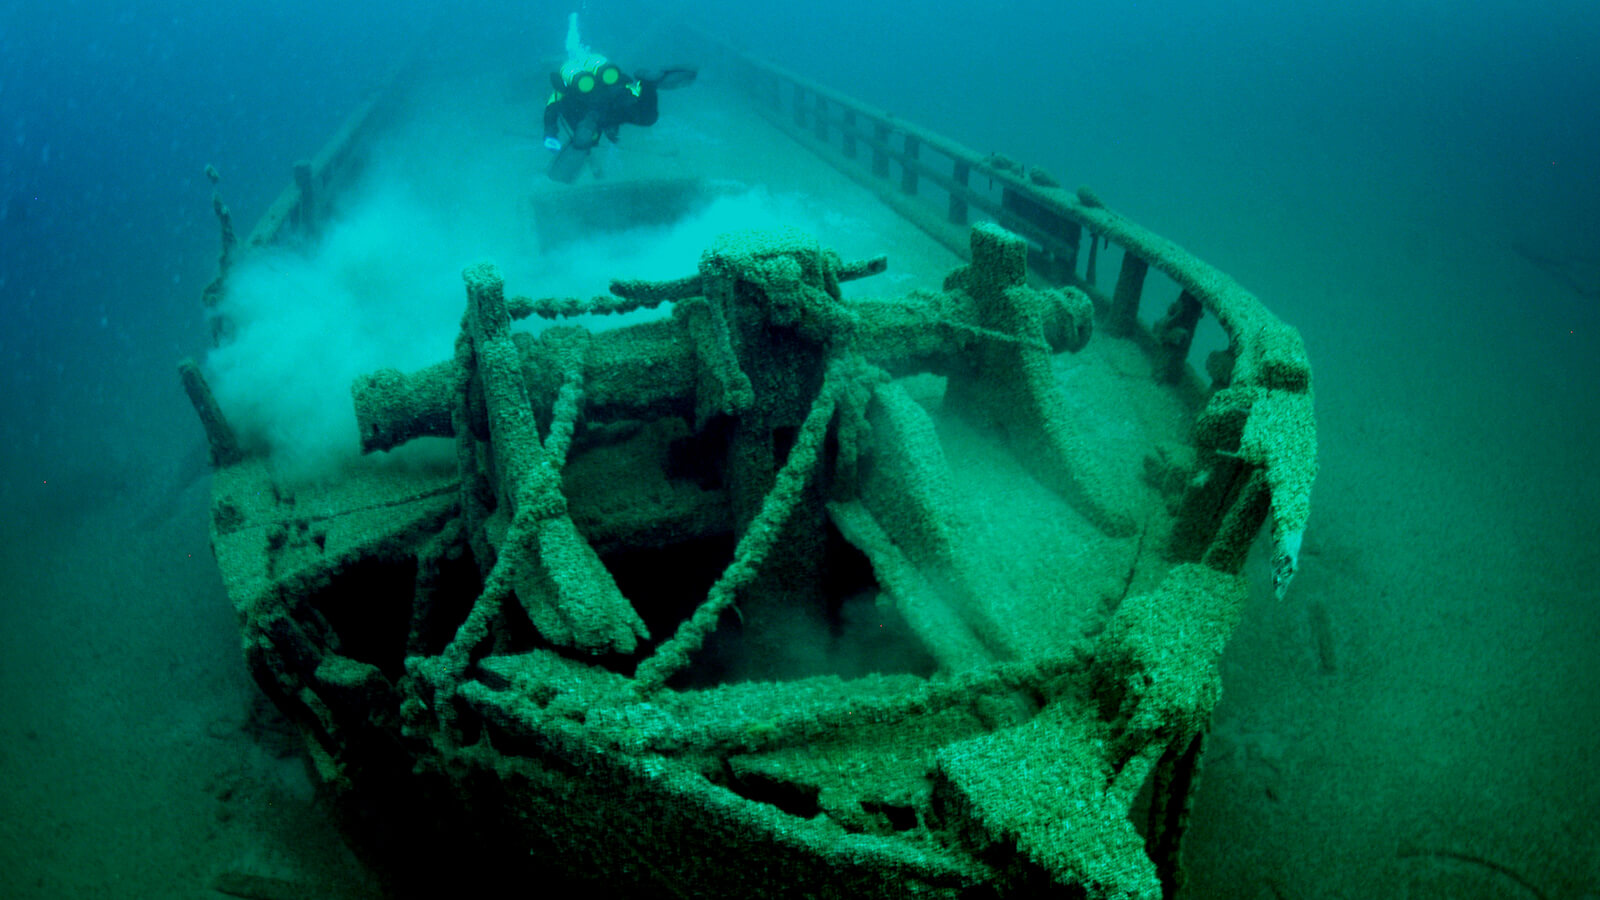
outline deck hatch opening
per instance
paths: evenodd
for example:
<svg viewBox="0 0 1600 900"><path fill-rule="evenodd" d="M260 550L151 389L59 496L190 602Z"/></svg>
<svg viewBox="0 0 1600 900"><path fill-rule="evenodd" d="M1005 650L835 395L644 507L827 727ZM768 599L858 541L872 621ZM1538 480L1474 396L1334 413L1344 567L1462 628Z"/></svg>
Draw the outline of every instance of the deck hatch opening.
<svg viewBox="0 0 1600 900"><path fill-rule="evenodd" d="M874 674L911 674L927 677L937 670L937 662L905 622L877 580L869 560L830 523L826 523L814 585L788 590L767 580L762 592L744 597L730 609L693 658L692 664L668 682L671 687L682 690L753 681L793 681L825 675L848 679ZM651 622L652 635L658 639L672 632L659 632ZM636 608L645 608L632 594Z"/></svg>
<svg viewBox="0 0 1600 900"><path fill-rule="evenodd" d="M337 572L311 602L340 640L340 655L375 666L392 680L402 677L411 619L416 570L416 557L387 557L371 556L350 564Z"/></svg>

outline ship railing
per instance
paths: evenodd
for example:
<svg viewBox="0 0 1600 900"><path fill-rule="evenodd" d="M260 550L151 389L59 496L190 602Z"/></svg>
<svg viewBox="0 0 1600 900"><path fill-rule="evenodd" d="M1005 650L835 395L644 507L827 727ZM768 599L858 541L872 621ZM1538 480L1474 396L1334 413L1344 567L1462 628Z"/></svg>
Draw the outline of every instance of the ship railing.
<svg viewBox="0 0 1600 900"><path fill-rule="evenodd" d="M292 168L292 179L257 222L246 242L247 249L283 244L299 239L314 239L329 211L329 201L354 184L364 170L374 135L387 125L395 108L421 65L421 54L414 54L379 83L381 87L356 107L319 151L309 159L297 161Z"/></svg>
<svg viewBox="0 0 1600 900"><path fill-rule="evenodd" d="M329 210L329 200L353 185L364 169L375 134L382 129L419 66L423 56L414 52L381 83L381 87L358 105L316 155L293 164L293 178L259 218L245 242L243 252L249 253L261 248L314 240ZM211 462L216 466L232 465L245 455L236 434L220 408L197 360L185 359L179 362L179 378L206 431ZM221 307L228 275L236 260L237 247L230 209L223 201L220 192L213 191L212 205L220 227L221 245L218 274L202 291L202 302L211 326L213 344L220 345L231 337L234 325ZM215 185L221 177L214 167L207 166L206 173Z"/></svg>
<svg viewBox="0 0 1600 900"><path fill-rule="evenodd" d="M1139 343L1152 358L1152 375L1188 393L1196 405L1197 470L1183 502L1173 553L1237 572L1264 521L1272 521L1274 576L1280 597L1296 569L1314 475L1316 444L1311 399L1311 370L1301 337L1234 279L1175 244L1109 208L1089 188L1064 189L1048 173L995 154L986 154L702 34L751 96L758 111L776 127L872 192L884 203L959 256L968 255L970 224L976 219L992 220L1029 241L1031 276L1049 284L1076 286L1095 302L1101 331ZM1159 281L1176 294L1164 311L1155 304ZM1102 272L1114 263L1118 269L1110 291L1102 286Z"/></svg>

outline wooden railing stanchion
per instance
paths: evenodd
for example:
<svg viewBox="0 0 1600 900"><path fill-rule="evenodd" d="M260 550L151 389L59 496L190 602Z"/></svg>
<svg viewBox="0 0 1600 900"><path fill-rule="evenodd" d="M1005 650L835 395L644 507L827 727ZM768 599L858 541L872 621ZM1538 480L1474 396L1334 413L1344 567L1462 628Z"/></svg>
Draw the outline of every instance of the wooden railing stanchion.
<svg viewBox="0 0 1600 900"><path fill-rule="evenodd" d="M875 176L882 178L887 178L889 174L889 160L886 149L890 133L888 125L878 120L874 125L874 142L872 171Z"/></svg>
<svg viewBox="0 0 1600 900"><path fill-rule="evenodd" d="M902 193L914 195L918 192L918 169L916 163L920 154L920 140L908 133L904 138L904 147L902 163L901 186Z"/></svg>
<svg viewBox="0 0 1600 900"><path fill-rule="evenodd" d="M1166 357L1158 371L1158 378L1167 383L1178 383L1186 372L1187 359L1196 328L1203 312L1202 304L1187 290L1183 290L1165 314L1151 327L1158 344L1158 352Z"/></svg>
<svg viewBox="0 0 1600 900"><path fill-rule="evenodd" d="M1108 333L1117 336L1131 335L1137 327L1137 318L1145 276L1148 270L1148 262L1132 253L1125 253L1113 296L1106 328Z"/></svg>
<svg viewBox="0 0 1600 900"><path fill-rule="evenodd" d="M958 225L964 225L968 223L969 208L965 193L961 190L950 190L949 194L948 217L949 221ZM952 177L956 185L963 189L968 188L971 168L970 163L957 158L954 162Z"/></svg>
<svg viewBox="0 0 1600 900"><path fill-rule="evenodd" d="M296 162L293 168L293 179L300 193L300 201L294 210L293 218L301 233L309 237L315 237L317 233L317 199L314 187L313 170L311 162L307 160Z"/></svg>

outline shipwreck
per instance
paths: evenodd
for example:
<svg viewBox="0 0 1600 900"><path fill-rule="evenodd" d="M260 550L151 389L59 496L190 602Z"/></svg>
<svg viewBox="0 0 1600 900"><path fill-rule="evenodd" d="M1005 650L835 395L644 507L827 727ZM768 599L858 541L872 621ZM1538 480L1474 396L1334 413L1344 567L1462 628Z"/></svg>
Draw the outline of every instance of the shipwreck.
<svg viewBox="0 0 1600 900"><path fill-rule="evenodd" d="M377 453L423 437L453 441L453 460L434 466L355 471L328 484L288 484L269 457L238 441L195 363L181 368L213 448L211 536L256 682L294 724L349 833L396 893L518 878L556 892L600 889L658 897L1170 897L1182 883L1181 842L1220 682L1217 662L1243 610L1250 559L1281 595L1294 574L1315 471L1311 370L1299 335L1228 276L1114 211L1087 189L1065 190L1044 172L972 150L781 69L722 49L715 64L740 72L751 115L784 153L814 154L851 176L866 202L890 205L902 226L954 254L936 289L873 290L892 258L841 259L825 234L783 228L725 233L668 280L597 280L593 299L515 295L492 263L464 271L455 354L419 371L374 370L351 387L361 446ZM296 178L241 248L223 209L225 269L207 299L226 292L227 258L315 231L323 210L360 175L364 145L381 131L398 87L370 102ZM677 172L547 190L604 192L643 209L706 189L709 173ZM567 321L651 308L655 319L601 330ZM850 648L834 657L795 643L798 635ZM1222 336L1214 350L1196 348L1202 326Z"/></svg>

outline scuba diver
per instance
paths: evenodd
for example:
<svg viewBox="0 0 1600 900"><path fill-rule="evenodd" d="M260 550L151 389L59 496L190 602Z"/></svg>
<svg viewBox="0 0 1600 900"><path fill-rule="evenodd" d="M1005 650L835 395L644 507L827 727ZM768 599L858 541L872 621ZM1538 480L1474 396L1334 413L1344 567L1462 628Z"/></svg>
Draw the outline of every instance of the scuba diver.
<svg viewBox="0 0 1600 900"><path fill-rule="evenodd" d="M658 90L687 86L698 74L694 68L680 66L659 70L642 70L630 81L617 65L598 54L590 54L567 61L559 71L551 74L552 90L544 111L544 146L557 154L548 172L552 179L565 183L576 181L585 160L602 136L616 144L621 124L651 126L659 119ZM569 133L566 142L560 138L563 124Z"/></svg>

